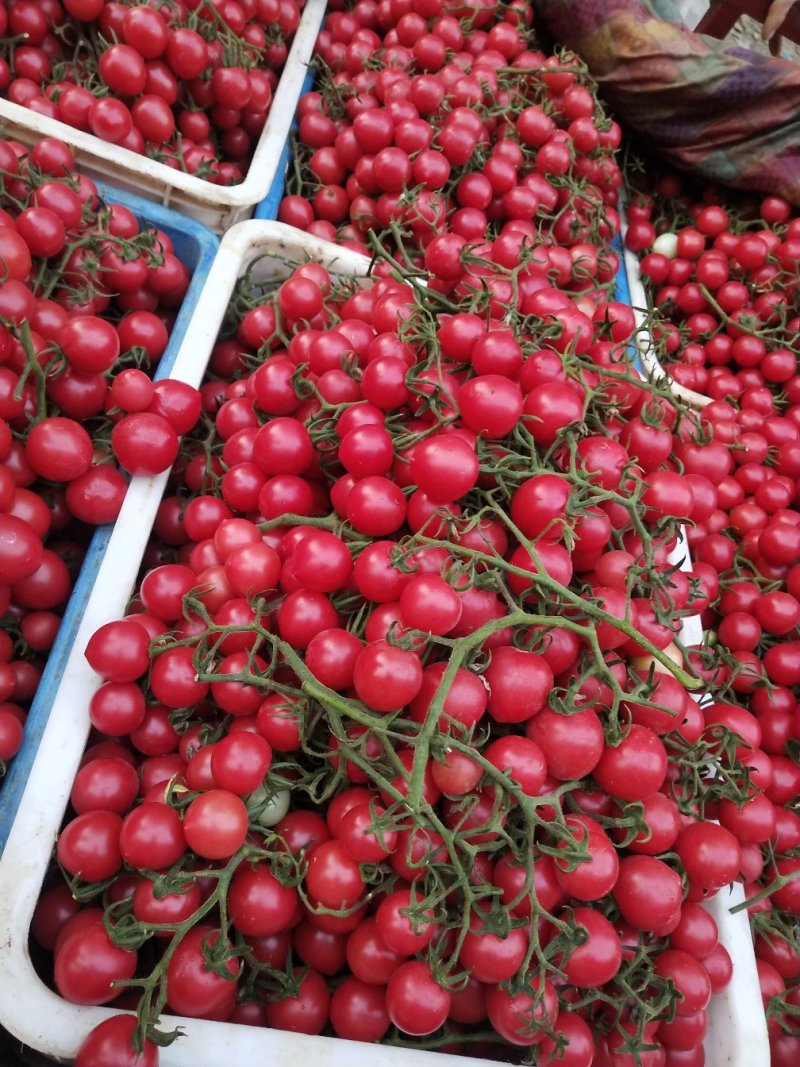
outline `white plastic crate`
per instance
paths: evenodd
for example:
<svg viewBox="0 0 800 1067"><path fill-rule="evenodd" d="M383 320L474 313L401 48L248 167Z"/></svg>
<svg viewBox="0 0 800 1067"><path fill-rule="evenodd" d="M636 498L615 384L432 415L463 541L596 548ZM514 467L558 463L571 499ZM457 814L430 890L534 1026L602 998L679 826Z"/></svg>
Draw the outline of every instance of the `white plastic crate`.
<svg viewBox="0 0 800 1067"><path fill-rule="evenodd" d="M0 136L31 145L46 137L56 137L69 144L81 171L94 179L160 203L200 221L217 233L223 233L236 223L250 217L255 207L266 195L272 183L302 88L325 11L327 0L308 0L304 10L274 96L267 121L258 141L244 181L234 186L219 186L98 138L93 135L4 99L0 100Z"/></svg>
<svg viewBox="0 0 800 1067"><path fill-rule="evenodd" d="M44 984L32 968L27 933L89 731L88 703L100 681L83 658L83 649L96 627L123 615L167 479L167 473L148 479L133 479L101 567L48 721L0 867L0 1022L25 1044L56 1058L72 1058L88 1030L116 1012L113 1008L79 1007L66 1002ZM164 1020L166 1027L180 1026L184 1035L159 1053L162 1067L219 1067L234 1063L294 1067L303 1061L324 1060L326 1067L374 1067L377 1057L387 1067L488 1067L491 1061L359 1043L326 1037L313 1037L233 1024L168 1016ZM273 221L238 224L224 239L200 300L204 313L192 319L171 376L199 386L237 279L252 260L260 255L259 276L281 276L286 260L316 260L339 276L363 276L368 272L369 259ZM769 1051L746 912L731 916L726 909L741 900L741 886L724 891L709 906L719 925L721 938L734 960L734 978L727 990L712 1000L707 1055L708 1067L769 1067ZM698 618L687 621L682 637L688 645L696 642L701 632ZM681 548L676 556L688 566L688 554Z"/></svg>

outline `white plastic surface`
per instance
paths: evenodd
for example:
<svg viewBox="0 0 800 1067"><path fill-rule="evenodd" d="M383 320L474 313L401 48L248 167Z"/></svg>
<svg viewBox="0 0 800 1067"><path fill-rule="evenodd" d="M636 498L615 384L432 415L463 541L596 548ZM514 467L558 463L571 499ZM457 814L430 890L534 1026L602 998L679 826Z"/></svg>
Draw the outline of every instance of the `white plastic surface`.
<svg viewBox="0 0 800 1067"><path fill-rule="evenodd" d="M648 301L642 281L638 255L626 247L627 221L624 198L621 197L619 209L624 253L624 263L636 325L636 343L642 363L649 378L658 381L665 379L674 395L696 410L702 409L711 402L711 398L681 385L672 378L660 363L656 353L656 347L649 330L644 326L645 312L648 306Z"/></svg>
<svg viewBox="0 0 800 1067"><path fill-rule="evenodd" d="M763 1009L749 918L746 909L731 915L731 909L744 902L744 890L742 884L735 883L723 889L705 905L717 923L721 942L727 949L733 961L733 977L721 994L713 997L709 1008L708 1031L705 1043L707 1067L770 1067L770 1053L766 1018ZM699 616L693 614L682 621L681 642L686 648L702 644L703 630ZM691 555L683 533L681 542L669 557L670 564L686 571L691 570Z"/></svg>
<svg viewBox="0 0 800 1067"><path fill-rule="evenodd" d="M0 100L0 136L31 145L45 137L56 137L70 144L82 172L93 178L157 202L195 218L217 233L223 233L236 223L248 218L270 189L289 130L325 11L327 0L307 0L306 5L276 90L266 124L260 136L244 181L234 186L219 186L108 142L4 99Z"/></svg>
<svg viewBox="0 0 800 1067"><path fill-rule="evenodd" d="M763 1008L748 913L746 909L731 915L731 909L741 904L745 899L743 885L736 883L723 888L709 904L708 909L717 922L721 942L728 950L734 962L733 976L723 995L713 998L709 1015L709 1024L705 1045L707 1067L769 1067L771 1059L766 1019Z"/></svg>
<svg viewBox="0 0 800 1067"><path fill-rule="evenodd" d="M115 1012L113 1008L87 1008L69 1004L46 987L33 970L28 950L28 930L89 730L88 703L100 680L84 661L83 650L96 627L123 615L167 479L167 473L149 479L133 478L70 656L0 866L0 1022L25 1044L57 1058L72 1058L88 1030ZM290 1067L323 1060L327 1067L466 1067L490 1067L490 1061L422 1052L180 1017L164 1017L165 1027L181 1026L184 1036L160 1053L161 1067L263 1067ZM250 222L235 226L224 239L200 300L201 311L190 324L171 376L194 385L200 384L236 281L252 258L263 254L258 276L278 276L283 261L309 258L323 263L337 276L364 276L369 266L368 258L274 222ZM734 964L734 980L725 992L711 1001L707 1067L769 1067L769 1054L746 912L730 917L727 889L709 905ZM682 634L686 644L698 641L699 620L689 620ZM682 546L674 556L688 566L688 554Z"/></svg>

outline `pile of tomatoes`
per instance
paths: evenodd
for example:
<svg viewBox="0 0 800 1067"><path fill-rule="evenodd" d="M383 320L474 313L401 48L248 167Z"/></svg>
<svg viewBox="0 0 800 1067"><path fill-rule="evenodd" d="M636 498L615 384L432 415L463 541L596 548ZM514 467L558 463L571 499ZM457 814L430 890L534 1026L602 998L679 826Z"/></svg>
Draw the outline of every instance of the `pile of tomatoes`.
<svg viewBox="0 0 800 1067"><path fill-rule="evenodd" d="M0 768L16 754L21 743L26 715L93 528L115 520L128 485L116 462L130 473L155 473L168 467L178 453L178 434L192 428L202 409L198 392L176 382L150 380L167 345L174 318L191 279L167 235L146 227L124 206L102 204L92 181L77 173L69 147L62 142L45 138L29 152L16 142L0 141L0 258L4 271L0 287L0 613L4 619L0 656Z"/></svg>
<svg viewBox="0 0 800 1067"><path fill-rule="evenodd" d="M729 983L732 963L705 903L733 880L768 878L775 792L756 717L706 663L704 649L681 649L683 619L712 611L719 580L711 564L685 565L681 528L707 524L720 508L715 474L682 458L702 451L708 425L631 368L633 312L614 298L618 138L576 57L539 51L528 6L358 0L351 12L331 12L318 46L328 70L302 108L295 185L281 207L281 218L363 252L382 231L370 280L337 276L325 251L264 281L258 263L246 264L200 391L202 424L185 435L128 615L101 627L84 650L98 684L87 710L94 732L75 782L53 869L31 929L48 979L68 1001L137 1009L101 1024L81 1046L77 1067L157 1063L161 1012L363 1040L572 1067L702 1067L710 998Z"/></svg>
<svg viewBox="0 0 800 1067"><path fill-rule="evenodd" d="M530 4L512 1L505 16L498 19L492 3L468 5L360 0L348 11L331 11L316 46L323 69L313 90L301 99L294 166L278 216L281 222L365 252L369 233L381 234L380 247L396 249L400 234L404 261L422 265L438 280L449 282L461 278L460 252L468 245L479 245L513 219L525 223L529 237L536 232L536 219L549 215L558 256L554 269L577 284L610 280L617 265L607 246L617 227L614 195L622 178L613 154L620 142L619 125L597 111L596 100L573 55L547 55L529 44ZM516 263L521 239L505 238L499 264L506 269Z"/></svg>
<svg viewBox="0 0 800 1067"><path fill-rule="evenodd" d="M676 453L686 472L700 472L717 485L716 508L688 533L696 565L707 569L718 591L703 618L707 633L701 668L717 687L729 688L763 754L755 781L765 792L752 806L752 815L768 833L772 859L763 872L755 868L747 884L760 976L768 1017L774 1065L795 1063L800 1046L800 954L797 945L798 883L785 881L799 870L800 820L796 806L800 788L800 703L800 379L796 358L799 317L800 220L789 204L773 196L756 202L714 189L696 189L675 175L664 174L654 192L644 191L630 205L629 244L642 253L641 268L653 306L652 330L659 358L675 380L706 395L699 397L702 445Z"/></svg>
<svg viewBox="0 0 800 1067"><path fill-rule="evenodd" d="M658 328L660 349L675 381L712 399L736 397L749 388L765 387L776 393L784 392L789 405L798 405L800 391L796 350L800 324L796 306L800 252L800 218L791 216L791 205L779 197L766 197L742 218L719 202L697 203L685 225L658 234L652 220L653 204L646 196L628 206L630 225L626 239L629 248L644 252L640 269L652 288L653 302L662 312ZM667 206L681 195L681 180L667 176L659 184Z"/></svg>
<svg viewBox="0 0 800 1067"><path fill-rule="evenodd" d="M70 583L61 556L83 525L114 520L129 474L172 471L127 615L98 629L83 652L98 681L86 713L93 727L31 930L41 975L70 1003L120 1008L83 1041L75 1067L156 1067L163 1013L511 1061L570 1067L702 1067L711 999L729 984L733 966L707 902L738 880L749 898L775 1067L796 1063L800 1049L799 820L800 422L796 383L798 221L776 197L754 200L740 221L717 198L688 199L671 175L631 200L627 238L654 287L652 333L675 378L712 399L695 411L634 370L634 312L616 299L620 134L575 55L541 50L528 0L358 0L331 11L318 41L319 80L303 100L283 222L371 257L356 278L337 271L333 244L266 278L260 258L244 265L200 389L151 380L188 279L165 234L144 231L125 209L103 206L62 143L0 144L4 212L0 217L0 428L0 592L8 591L5 717L17 722L37 685L37 656L51 643ZM295 4L231 0L155 5L15 0L0 9L11 33L8 96L114 139L221 182L237 181L269 104L270 65L297 24ZM685 620L702 617L704 644L685 647ZM36 579L53 556L65 579Z"/></svg>
<svg viewBox="0 0 800 1067"><path fill-rule="evenodd" d="M452 331L523 338L522 294L502 324L471 297L455 312L450 299L384 271L372 284L344 283L313 262L266 287L245 274L201 392L214 430L186 440L184 462L155 525L162 552L142 577L130 615L100 628L84 652L100 683L87 712L97 733L77 778L56 855L71 884L50 889L39 902L33 936L54 954L54 985L72 1002L137 1004L144 1037L160 1010L361 1040L396 1039L495 1055L535 1045L541 1063L701 1063L709 998L729 981L731 962L702 903L740 874L747 838L735 816L747 782L732 708L694 702L676 644L682 618L709 601L668 559L695 507L692 484L652 454L644 464L621 443L622 428L644 415L680 428L671 403L628 371L624 352L607 374L590 351L518 386L524 352L505 373L476 373L471 344L444 355L441 343ZM405 368L406 393L398 396L390 379L367 401L360 387L391 345ZM605 346L618 321L608 292L594 290L595 345ZM475 431L469 397L483 398L487 377L495 386L477 409L507 422ZM542 274L542 293L562 292L539 268L517 267L511 278ZM496 401L503 381L521 390L517 407ZM609 398L620 407L619 437L607 436ZM122 1017L113 1024L128 1042L133 1023ZM229 381L219 371L233 357L237 369ZM350 372L336 366L347 343Z"/></svg>
<svg viewBox="0 0 800 1067"><path fill-rule="evenodd" d="M4 38L0 67L0 90L9 100L107 141L219 185L237 184L246 175L251 154L269 115L273 94L302 14L299 0L167 0L153 4L97 0L12 0L0 7L0 37Z"/></svg>

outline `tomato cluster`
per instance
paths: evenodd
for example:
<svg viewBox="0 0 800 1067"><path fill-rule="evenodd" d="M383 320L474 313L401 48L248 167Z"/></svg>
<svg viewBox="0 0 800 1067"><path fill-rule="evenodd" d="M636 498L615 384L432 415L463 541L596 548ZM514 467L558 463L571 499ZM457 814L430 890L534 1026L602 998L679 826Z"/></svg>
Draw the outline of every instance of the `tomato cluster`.
<svg viewBox="0 0 800 1067"><path fill-rule="evenodd" d="M297 150L288 193L279 207L279 220L325 238L366 252L370 233L380 233L383 248L402 247L406 261L418 263L445 284L461 276L460 252L509 220L530 223L538 217L551 216L559 269L578 283L598 275L606 281L615 271L614 257L597 259L618 224L613 206L621 177L613 154L621 139L618 125L602 114L574 56L544 54L528 39L532 13L528 3L511 3L500 18L490 4L415 4L407 0L360 0L349 11L331 11L317 42L318 60L325 66L313 90L300 100ZM510 267L520 254L527 228L519 227L516 237L506 237L500 264ZM598 215L597 204L603 200L609 210Z"/></svg>
<svg viewBox="0 0 800 1067"><path fill-rule="evenodd" d="M729 723L747 744L753 779L763 791L735 810L719 808L722 825L746 822L770 843L769 863L753 849L747 888L763 995L768 1011L773 1063L780 1066L795 1062L799 1049L800 960L796 940L799 897L790 879L798 868L800 771L797 759L800 736L800 528L800 411L796 357L798 318L796 245L799 220L789 205L775 197L739 202L715 189L695 190L671 174L659 178L660 210L646 192L634 203L631 244L643 253L641 264L655 308L653 326L659 356L676 381L706 393L709 400L696 415L700 439L675 451L686 473L701 473L717 485L716 507L688 535L698 567L706 569L715 591L703 619L708 635L696 664L730 700Z"/></svg>
<svg viewBox="0 0 800 1067"><path fill-rule="evenodd" d="M136 1010L99 1025L80 1047L75 1067L156 1067L162 1012L304 1033L572 1067L702 1067L710 1003L731 979L732 962L706 903L737 880L750 898L775 1063L796 1058L798 869L797 542L798 418L768 356L750 364L742 337L773 328L792 349L794 291L786 275L796 230L772 197L748 218L746 233L707 251L720 205L689 205L678 239L689 274L662 281L720 295L720 256L733 257L729 278L751 294L761 328L732 308L718 325L745 362L718 381L714 402L698 415L632 368L634 312L615 298L619 129L605 114L577 57L541 50L526 0L361 0L331 12L318 41L319 82L301 105L294 171L280 219L376 259L355 278L337 273L332 245L266 278L261 257L245 264L199 392L158 382L105 347L133 315L172 306L162 234L125 256L110 238L131 239L114 208L92 256L79 255L36 210L63 149L44 141L27 160L13 144L4 167L12 198L3 260L14 265L15 238L65 266L45 300L64 313L52 338L25 312L11 326L7 367L32 395L10 422L9 441L32 468L72 411L50 392L64 374L102 380L104 391L89 428L90 464L111 454L132 474L173 468L127 616L100 627L82 651L98 680L86 712L93 728L31 930L43 976L68 1002ZM215 73L192 76L177 122L196 122L231 67L224 49L239 32L251 48L261 3L132 5L66 0L63 8L115 37L96 74L129 101L117 63L134 19L167 26L165 48L143 60L147 76L171 64L172 35L199 29ZM634 201L627 241L646 250L671 201L667 185ZM679 294L667 292L654 331L665 348L709 324L698 311L664 318ZM70 426L75 441L57 453L68 495L86 440ZM709 634L701 646L684 648L686 619L700 615ZM117 279L113 298L91 272L97 261ZM33 99L38 109L58 108L66 90ZM30 19L30 2L15 0L7 14ZM759 291L786 283L785 304ZM652 252L645 268L654 279L665 264ZM86 318L102 325L75 340Z"/></svg>
<svg viewBox="0 0 800 1067"><path fill-rule="evenodd" d="M675 210L669 225L666 217L653 220L654 199L643 195L627 207L630 224L626 239L629 247L642 252L641 270L653 291L653 302L659 311L658 336L663 359L677 383L717 400L765 390L784 397L793 408L800 404L800 391L796 350L800 331L798 296L798 262L800 258L800 218L792 216L791 205L779 197L766 197L747 206L741 214L734 205L726 208L713 193L708 202L695 201L688 211ZM669 175L660 182L660 204L673 205L680 197L682 181ZM681 214L688 220L684 226L673 222Z"/></svg>
<svg viewBox="0 0 800 1067"><path fill-rule="evenodd" d="M130 614L99 629L84 652L99 681L88 711L95 733L76 782L56 854L72 886L48 889L37 908L33 937L54 955L54 985L69 1001L139 1007L142 1040L160 1011L372 1041L387 1037L507 1056L534 1045L541 1063L702 1065L708 1002L730 979L731 961L702 902L744 874L748 849L767 841L742 820L712 821L723 804L737 810L748 799L749 773L727 706L694 701L677 639L683 617L708 608L710 577L704 569L677 570L680 525L703 520L716 504L716 486L701 473L682 474L672 452L696 427L662 390L641 380L628 363L633 315L612 299L613 277L586 279L545 211L534 241L524 220L498 220L491 239L471 244L460 274L425 285L384 258L370 281L342 280L317 261L300 265L279 282L259 282L258 261L246 266L200 392L210 426L186 438ZM586 209L593 228L616 226L600 197ZM77 1062L93 1065L94 1033ZM113 984L132 979L141 999Z"/></svg>
<svg viewBox="0 0 800 1067"><path fill-rule="evenodd" d="M29 153L17 142L0 141L0 260L4 268L0 289L0 614L4 620L0 658L0 765L4 766L20 747L27 703L31 701L93 527L115 520L128 484L115 459L130 473L154 473L166 469L177 455L178 435L191 428L200 414L200 394L174 381L151 382L191 277L166 234L145 228L126 207L101 203L94 183L76 172L69 147L46 138Z"/></svg>
<svg viewBox="0 0 800 1067"><path fill-rule="evenodd" d="M169 0L145 5L128 0L13 0L0 8L0 36L4 41L0 65L0 91L11 101L117 145L220 185L237 184L247 172L250 156L266 122L275 89L302 12L299 0Z"/></svg>
<svg viewBox="0 0 800 1067"><path fill-rule="evenodd" d="M475 299L451 315L436 292L386 275L368 284L344 284L314 262L266 289L246 273L232 306L232 336L219 339L202 393L215 433L191 440L155 527L162 557L144 573L131 614L98 630L85 652L102 681L87 710L97 733L73 788L71 815L58 841L58 862L84 897L102 893L104 907L82 908L59 886L40 901L33 936L54 953L55 987L74 1003L130 1003L111 982L134 977L177 1013L374 1041L393 1028L408 1039L438 1033L443 1047L468 1039L539 1047L542 1061L558 1063L557 1047L566 1041L572 1063L628 1064L625 1041L658 1045L652 1063L701 1062L708 1000L730 977L730 960L702 903L739 874L744 847L736 831L709 821L703 810L743 781L734 746L719 735L723 708L701 709L684 688L675 638L682 616L708 602L666 559L695 504L690 481L661 469L662 457L634 458L620 439L641 412L678 424L668 401L627 371L623 356L607 378L591 354L561 362L558 378L519 382L520 370L538 355L530 344L500 379L519 388L522 400L496 434L468 428L459 398L482 379L468 353L447 354L429 338L479 325L481 337L506 332ZM390 346L403 361L405 392L367 401L361 389ZM724 767L727 786L710 781L702 798L689 791L699 765ZM626 389L617 435L598 434L622 379ZM169 948L163 962L142 972L138 955L155 942ZM618 328L617 317L597 317L595 343ZM648 990L636 1005L619 984ZM540 389L553 381L562 388L547 404ZM433 371L450 389L427 389ZM522 339L513 309L507 333Z"/></svg>

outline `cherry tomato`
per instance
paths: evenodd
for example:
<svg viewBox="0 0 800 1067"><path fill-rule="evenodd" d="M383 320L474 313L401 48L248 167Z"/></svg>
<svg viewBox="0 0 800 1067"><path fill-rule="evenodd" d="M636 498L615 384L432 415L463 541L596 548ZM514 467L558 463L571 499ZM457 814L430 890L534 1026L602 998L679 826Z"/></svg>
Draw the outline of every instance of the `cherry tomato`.
<svg viewBox="0 0 800 1067"><path fill-rule="evenodd" d="M442 1025L448 1016L451 1002L450 994L436 983L427 964L414 960L401 964L392 975L386 988L386 1009L392 1023L404 1033L416 1036L432 1033Z"/></svg>
<svg viewBox="0 0 800 1067"><path fill-rule="evenodd" d="M290 924L298 902L297 892L292 888L283 886L273 875L265 864L260 863L252 866L244 864L239 867L231 882L228 894L228 907L234 926L244 934L250 936L263 937L278 933Z"/></svg>
<svg viewBox="0 0 800 1067"><path fill-rule="evenodd" d="M76 1055L75 1063L76 1067L158 1067L158 1047L146 1038L142 1054L137 1054L131 1041L137 1026L136 1016L129 1014L112 1016L94 1027L84 1039Z"/></svg>
<svg viewBox="0 0 800 1067"><path fill-rule="evenodd" d="M184 813L183 828L187 845L200 856L209 859L227 859L234 855L244 843L248 825L247 810L241 798L231 792L220 789L210 789L193 800Z"/></svg>
<svg viewBox="0 0 800 1067"><path fill-rule="evenodd" d="M238 965L234 958L228 959L219 971L209 969L204 952L215 947L219 950L220 932L205 924L198 924L190 929L180 941L167 966L166 973L166 985L168 1002L174 1012L192 1017L225 1021L233 1010L236 1000Z"/></svg>
<svg viewBox="0 0 800 1067"><path fill-rule="evenodd" d="M122 988L113 986L114 982L132 978L136 969L137 953L120 948L113 944L102 923L93 923L73 931L55 951L54 980L59 993L71 1003L87 1005L98 1005L110 1002L120 994Z"/></svg>

